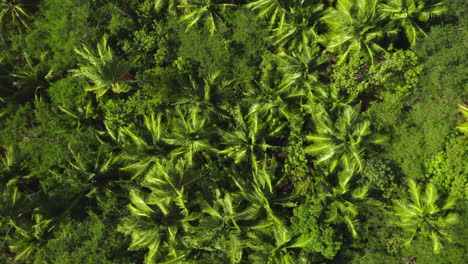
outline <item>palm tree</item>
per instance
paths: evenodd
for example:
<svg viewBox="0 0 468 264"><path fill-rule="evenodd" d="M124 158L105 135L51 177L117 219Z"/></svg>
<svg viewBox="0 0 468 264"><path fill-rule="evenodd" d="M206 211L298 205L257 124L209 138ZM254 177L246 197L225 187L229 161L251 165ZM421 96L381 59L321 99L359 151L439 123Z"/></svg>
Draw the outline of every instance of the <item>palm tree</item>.
<svg viewBox="0 0 468 264"><path fill-rule="evenodd" d="M286 16L280 22L273 30L273 34L270 38L274 40L274 44L281 47L288 46L288 49L293 50L303 43L307 43L306 45L320 38L316 30L319 21L323 14L324 4L317 4L307 1L309 2L302 4L307 6L292 7L286 12Z"/></svg>
<svg viewBox="0 0 468 264"><path fill-rule="evenodd" d="M385 50L378 42L386 35L396 33L395 31L385 31L381 24L382 18L379 13L378 6L379 0L337 0L336 8L330 8L322 18L328 28L328 32L325 37L325 44L328 51L339 55L339 59L338 63L342 63L352 54L362 55L373 63L374 57L376 52L385 52Z"/></svg>
<svg viewBox="0 0 468 264"><path fill-rule="evenodd" d="M6 185L4 186L23 184L28 182L32 178L33 174L28 171L25 165L21 165L21 158L18 154L17 148L13 146L0 146L0 185Z"/></svg>
<svg viewBox="0 0 468 264"><path fill-rule="evenodd" d="M82 64L79 69L71 70L72 73L76 76L83 76L93 83L93 86L87 87L86 90L96 93L97 97L101 97L110 90L117 93L126 92L130 90L129 83L140 82L145 82L141 80L132 80L132 76L129 72L130 64L119 59L108 45L108 36L104 35L97 47L97 55L84 45L81 49L75 49L76 53L82 57L88 64Z"/></svg>
<svg viewBox="0 0 468 264"><path fill-rule="evenodd" d="M379 8L384 18L388 18L392 21L387 25L393 28L397 27L403 30L411 46L415 47L417 34L419 32L426 35L423 29L423 23L427 22L431 17L440 15L446 11L447 9L443 1L437 3L420 0L386 0L385 3L381 3Z"/></svg>
<svg viewBox="0 0 468 264"><path fill-rule="evenodd" d="M242 162L247 162L255 172L258 168L257 157L262 157L267 149L273 147L266 143L264 131L262 126L259 121L258 114L254 113L246 120L246 118L242 113L239 106L234 111L234 117L235 123L231 131L218 130L223 139L223 143L227 148L218 152L220 154L226 154L228 157L233 158L235 163L238 164Z"/></svg>
<svg viewBox="0 0 468 264"><path fill-rule="evenodd" d="M284 21L287 11L292 5L289 0L257 0L247 4L246 7L258 12L258 18L264 18L269 20L270 29L272 29L276 23L282 23L279 21Z"/></svg>
<svg viewBox="0 0 468 264"><path fill-rule="evenodd" d="M213 0L186 0L185 3L178 6L181 9L183 9L186 15L182 16L181 20L188 23L187 26L187 30L188 30L195 25L204 19L204 23L211 35L212 35L219 30L218 23L222 22L223 14L227 8L233 7L237 6L235 4L225 3L230 1L224 1L224 3L219 3L219 1Z"/></svg>
<svg viewBox="0 0 468 264"><path fill-rule="evenodd" d="M2 187L0 194L0 230L3 231L8 229L5 239L12 230L13 226L10 224L21 220L20 219L24 217L26 213L31 211L35 201L31 195L27 196L21 192L18 187L10 183Z"/></svg>
<svg viewBox="0 0 468 264"><path fill-rule="evenodd" d="M278 89L270 80L263 78L261 81L252 85L247 87L245 94L245 100L250 106L249 112L247 116L257 115L267 121L264 122L270 124L270 127L280 127L284 126L284 121L290 119L292 115L290 107L286 100L287 98L298 97L302 95L299 91L297 95L293 89L287 90Z"/></svg>
<svg viewBox="0 0 468 264"><path fill-rule="evenodd" d="M53 222L49 219L45 219L42 215L38 213L34 213L32 217L32 221L28 223L16 223L13 221L9 221L15 230L14 234L8 242L9 246L9 250L15 254L15 261L21 261L32 260L34 264L40 264L40 254L37 254L39 249L46 243L48 233L51 232L54 227L55 226L50 223Z"/></svg>
<svg viewBox="0 0 468 264"><path fill-rule="evenodd" d="M9 91L8 95L5 99L6 102L12 102L16 101L23 102L35 98L37 91L42 88L48 87L49 85L48 79L53 76L54 69L49 69L46 73L44 66L48 53L47 51L41 53L37 62L34 62L30 55L23 51L22 57L23 63L14 66L14 68L8 76L12 81L12 87L15 87L14 91Z"/></svg>
<svg viewBox="0 0 468 264"><path fill-rule="evenodd" d="M67 109L66 107L58 105L59 110L65 114L66 114L71 123L75 125L79 128L86 120L92 118L94 113L94 111L92 101L88 101L88 102L85 107L80 106L75 109L76 110Z"/></svg>
<svg viewBox="0 0 468 264"><path fill-rule="evenodd" d="M323 207L320 209L325 210L325 222L337 224L345 223L353 238L357 238L358 234L357 230L358 217L360 209L368 205L374 204L367 196L368 189L366 185L351 189L352 178L355 174L351 167L346 170L341 171L338 175L338 180L337 185L333 187L326 179L320 179L318 187L320 191L319 196Z"/></svg>
<svg viewBox="0 0 468 264"><path fill-rule="evenodd" d="M119 130L118 135L113 135L114 140L121 144L123 152L119 157L124 162L124 166L120 170L129 171L133 174L132 179L140 178L153 170L157 163L167 152L163 141L162 136L167 130L166 125L163 121L162 114L152 113L144 116L144 121L147 137L140 136L134 131L127 127L121 127Z"/></svg>
<svg viewBox="0 0 468 264"><path fill-rule="evenodd" d="M285 264L308 263L307 261L299 258L299 254L300 250L310 243L312 239L308 234L298 235L293 235L293 232L288 228L274 228L268 227L266 228L262 226L261 228L252 228L247 232L248 240L248 246L254 252L248 256L250 263L261 264L259 263L274 264Z"/></svg>
<svg viewBox="0 0 468 264"><path fill-rule="evenodd" d="M82 157L79 152L73 149L72 145L68 145L72 157L69 161L67 165L74 169L70 170L65 170L67 175L55 175L63 178L70 186L69 191L72 192L74 188L80 194L76 196L81 198L85 196L94 200L101 205L106 203L107 198L118 195L116 191L120 188L123 181L119 180L116 163L120 160L109 150L101 146L94 156L88 158L88 160Z"/></svg>
<svg viewBox="0 0 468 264"><path fill-rule="evenodd" d="M255 210L250 210L251 206L245 203L245 199L238 193L216 188L212 191L210 196L206 199L202 198L197 199L197 203L200 207L203 214L197 226L193 228L193 232L186 241L191 247L201 250L206 250L212 252L221 252L228 263L238 263L242 260L243 254L243 248L245 247L242 235L243 229L241 222L251 220L256 218Z"/></svg>
<svg viewBox="0 0 468 264"><path fill-rule="evenodd" d="M331 113L336 113L343 110L348 107L355 101L356 95L347 93L333 84L324 85L326 84L317 83L313 88L308 91L306 95L307 101L300 107L312 116L322 112L326 109Z"/></svg>
<svg viewBox="0 0 468 264"><path fill-rule="evenodd" d="M407 184L409 189L409 196L405 196L399 200L394 200L394 214L398 219L397 224L405 230L409 235L405 243L409 245L417 233L432 240L434 253L439 253L442 247L441 238L444 237L450 241L450 236L446 229L458 222L458 214L448 211L456 205L456 199L454 196L448 197L444 202L440 198L436 188L431 183L427 184L424 193L421 193L421 187L414 180L409 179Z"/></svg>
<svg viewBox="0 0 468 264"><path fill-rule="evenodd" d="M164 261L172 262L180 261L187 255L190 250L183 244L184 236L190 232L191 228L191 222L198 221L200 214L193 213L191 201L187 196L191 187L199 178L193 171L189 171L189 168L183 159L172 163L166 159L158 163L158 168L146 175L142 185L151 192L145 195L142 191L135 189L130 190L130 198L131 204L127 205L130 211L130 215L124 218L117 230L127 235L131 235L132 239L129 249L134 250L144 248L148 248L148 253L145 259L145 263L165 263Z"/></svg>
<svg viewBox="0 0 468 264"><path fill-rule="evenodd" d="M251 210L256 213L253 215L259 215L256 219L262 219L261 215L265 216L266 221L275 226L275 228L285 228L285 222L282 218L281 210L286 207L295 207L294 199L297 195L294 193L289 193L278 191L282 183L281 179L277 179L275 173L278 165L275 159L271 158L272 159L264 159L261 164L262 166L257 171L253 171L252 174L253 182L248 176L247 178L241 177L232 178L240 193L249 203L252 207Z"/></svg>
<svg viewBox="0 0 468 264"><path fill-rule="evenodd" d="M370 123L367 119L362 121L358 119L359 111L359 107L346 106L339 113L336 118L332 118L329 113L322 108L318 107L314 119L316 127L316 133L307 135L306 139L314 143L305 149L306 153L317 156L317 164L326 163L331 173L339 164L344 170L351 168L353 171L356 167L359 171L363 168L362 161L362 156L367 146L371 144L380 144L385 141L385 137L377 134L371 135Z"/></svg>
<svg viewBox="0 0 468 264"><path fill-rule="evenodd" d="M16 162L15 152L13 147L11 146L2 146L1 150L0 163L0 171L2 178L5 177L6 174L11 172Z"/></svg>
<svg viewBox="0 0 468 264"><path fill-rule="evenodd" d="M219 107L219 101L222 100L222 91L229 88L232 81L221 80L219 71L200 80L190 75L190 84L183 87L182 95L178 94L174 104L177 105L182 106L187 110L195 108L208 118L220 117L224 119L228 117L226 111L225 111Z"/></svg>
<svg viewBox="0 0 468 264"><path fill-rule="evenodd" d="M171 155L174 159L182 155L191 165L194 158L197 153L217 152L217 149L213 147L209 140L215 133L214 127L209 127L207 119L202 117L200 112L195 108L191 109L188 115L184 113L178 107L176 110L176 116L172 117L171 124L171 129L169 134L163 138L164 142L176 148L171 151Z"/></svg>
<svg viewBox="0 0 468 264"><path fill-rule="evenodd" d="M21 0L0 0L0 28L2 28L2 31L8 32L5 27L9 25L15 28L21 33L23 27L29 30L28 21L30 16L29 15L24 8Z"/></svg>
<svg viewBox="0 0 468 264"><path fill-rule="evenodd" d="M320 54L320 48L316 45L312 45L307 43L303 43L295 50L290 52L283 49L277 54L278 62L279 62L278 67L279 71L283 73L283 76L281 84L281 90L294 88L292 87L298 87L295 89L302 89L302 93L306 94L305 91L312 90L312 88L319 80L319 67L326 62L326 58Z"/></svg>

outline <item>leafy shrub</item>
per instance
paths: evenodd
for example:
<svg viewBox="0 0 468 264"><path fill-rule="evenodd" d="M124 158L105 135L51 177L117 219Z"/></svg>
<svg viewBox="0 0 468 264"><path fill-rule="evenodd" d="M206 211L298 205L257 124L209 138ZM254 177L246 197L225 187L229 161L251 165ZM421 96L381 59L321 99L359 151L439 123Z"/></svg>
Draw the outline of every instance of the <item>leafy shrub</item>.
<svg viewBox="0 0 468 264"><path fill-rule="evenodd" d="M428 175L427 176L435 185L440 187L446 191L460 198L468 198L468 168L466 165L466 160L468 160L468 152L466 148L467 144L467 138L459 136L457 137L452 137L448 140L444 151L439 152L427 160L426 167Z"/></svg>
<svg viewBox="0 0 468 264"><path fill-rule="evenodd" d="M403 95L386 91L384 91L379 94L379 98L371 102L366 112L369 115L372 122L378 129L382 129L391 130L400 120L402 116L405 105L404 101L405 97Z"/></svg>
<svg viewBox="0 0 468 264"><path fill-rule="evenodd" d="M292 119L291 123L289 139L287 149L287 155L286 159L284 163L284 173L293 183L298 193L304 194L311 190L312 186L312 172L309 166L308 162L307 157L304 151L302 132L303 119Z"/></svg>
<svg viewBox="0 0 468 264"><path fill-rule="evenodd" d="M363 180L367 186L368 186L372 189L381 191L385 191L389 186L389 185L393 183L395 176L392 170L388 161L376 158L371 158L366 160L364 168L361 175L365 177Z"/></svg>
<svg viewBox="0 0 468 264"><path fill-rule="evenodd" d="M355 96L361 93L369 87L371 79L367 75L369 68L369 64L364 61L364 60L354 56L350 58L349 63L340 64L334 68L331 74L331 80L335 85L339 89L347 92L347 93Z"/></svg>
<svg viewBox="0 0 468 264"><path fill-rule="evenodd" d="M318 219L321 209L321 205L314 201L313 198L309 198L306 202L302 203L299 207L295 208L291 220L293 230L298 234L309 234L313 238L309 245L305 249L306 251L311 252L319 253L328 259L332 259L336 255L342 244L340 235L335 228Z"/></svg>
<svg viewBox="0 0 468 264"><path fill-rule="evenodd" d="M125 238L114 229L109 227L112 222L105 216L97 215L88 211L88 216L84 221L68 219L58 226L54 233L54 237L50 239L41 251L42 259L45 263L65 264L72 263L87 263L120 264L141 263L142 261L137 254L131 255L126 249Z"/></svg>
<svg viewBox="0 0 468 264"><path fill-rule="evenodd" d="M133 31L132 39L126 39L121 41L122 49L132 61L136 59L134 63L134 68L143 69L157 65L161 65L167 62L169 51L169 39L167 25L156 20L150 25L150 26L146 27L146 26L141 29Z"/></svg>
<svg viewBox="0 0 468 264"><path fill-rule="evenodd" d="M77 60L77 56L71 56L74 52L74 48L78 46L80 43L92 41L98 35L96 31L97 27L93 22L91 18L98 9L91 7L90 1L58 0L46 0L40 2L38 13L35 15L32 29L24 38L18 38L14 43L14 49L23 50L35 59L39 59L40 55L46 51L52 53L47 62L48 69L53 69L57 72L62 72L70 69Z"/></svg>
<svg viewBox="0 0 468 264"><path fill-rule="evenodd" d="M207 32L195 30L191 30L180 35L181 44L177 53L178 56L184 58L189 59L199 64L199 70L202 74L207 75L212 74L219 71L224 76L228 76L231 74L232 66L232 55L229 51L229 47L227 41L219 34L209 37Z"/></svg>
<svg viewBox="0 0 468 264"><path fill-rule="evenodd" d="M457 106L445 103L441 98L431 98L431 96L426 94L427 91L422 91L417 96L424 96L422 100L415 103L412 107L394 128L393 139L388 146L387 157L397 162L405 174L411 177L416 178L424 177L425 173L423 164L425 160L440 151L442 151L448 136L454 129L457 119Z"/></svg>
<svg viewBox="0 0 468 264"><path fill-rule="evenodd" d="M386 55L385 60L371 67L369 71L369 77L374 83L375 89L379 92L383 90L405 95L409 95L417 86L419 82L419 77L422 73L422 65L420 65L418 56L413 51L407 50L399 50L397 51Z"/></svg>
<svg viewBox="0 0 468 264"><path fill-rule="evenodd" d="M86 93L84 89L87 83L83 80L75 77L67 77L60 80L51 85L48 89L48 94L50 97L53 104L57 106L63 106L69 109L73 109L79 106L82 106L86 104Z"/></svg>

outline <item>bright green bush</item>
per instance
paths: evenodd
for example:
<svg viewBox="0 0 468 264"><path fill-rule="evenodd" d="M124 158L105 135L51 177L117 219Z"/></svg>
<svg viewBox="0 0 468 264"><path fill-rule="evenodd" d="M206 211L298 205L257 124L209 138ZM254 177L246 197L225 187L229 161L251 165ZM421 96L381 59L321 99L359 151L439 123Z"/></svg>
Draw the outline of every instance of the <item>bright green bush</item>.
<svg viewBox="0 0 468 264"><path fill-rule="evenodd" d="M388 161L380 159L375 158L371 158L367 160L366 159L364 168L362 172L362 176L366 179L362 179L365 184L371 188L375 190L384 191L393 183L395 179L395 175Z"/></svg>
<svg viewBox="0 0 468 264"><path fill-rule="evenodd" d="M68 77L58 81L51 85L48 89L48 93L50 97L53 104L57 106L61 106L69 109L73 109L77 107L84 106L87 102L86 91L85 93L84 87L86 86L86 82L84 80L74 77Z"/></svg>
<svg viewBox="0 0 468 264"><path fill-rule="evenodd" d="M444 151L439 152L427 160L426 167L428 175L427 176L431 182L445 190L447 192L460 198L468 198L468 169L465 162L468 160L467 142L466 137L458 136L453 136L448 140Z"/></svg>
<svg viewBox="0 0 468 264"><path fill-rule="evenodd" d="M84 219L68 219L54 229L53 235L41 251L41 260L44 263L55 263L59 264L78 263L92 263L115 264L128 264L141 262L141 255L135 254L131 257L126 251L126 242L122 235L115 230L107 227L114 224L109 216L103 215L97 215L88 211L88 216Z"/></svg>
<svg viewBox="0 0 468 264"><path fill-rule="evenodd" d="M308 234L312 237L312 241L306 248L307 251L321 254L325 259L332 259L338 252L342 245L340 232L339 232L332 226L319 220L319 217L321 209L321 204L315 203L313 197L309 197L306 202L295 208L291 220L293 230L298 234Z"/></svg>

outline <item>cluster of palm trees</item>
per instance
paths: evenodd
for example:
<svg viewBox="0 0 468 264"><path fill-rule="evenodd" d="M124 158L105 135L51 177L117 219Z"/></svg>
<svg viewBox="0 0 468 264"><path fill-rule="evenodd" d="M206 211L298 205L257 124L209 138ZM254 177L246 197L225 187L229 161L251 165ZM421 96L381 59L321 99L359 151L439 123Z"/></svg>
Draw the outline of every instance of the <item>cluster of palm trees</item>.
<svg viewBox="0 0 468 264"><path fill-rule="evenodd" d="M352 96L347 95L331 84L322 82L324 66L331 58L321 50L337 55L339 64L354 55L363 56L372 62L377 52L389 50L382 43L402 31L411 45L415 44L417 32L424 32L421 23L444 11L443 3L428 4L420 0L347 0L325 1L283 0L258 0L247 3L245 7L257 12L259 18L268 21L272 43L279 48L274 57L278 66L276 74L265 72L258 82L240 84L230 80L222 80L218 72L208 76L185 76L186 86L179 88L180 96L166 99L164 106L127 125L115 126L103 117L94 133L99 144L91 157L84 158L70 143L68 161L56 171L49 171L59 181L63 179L72 194L70 204L60 215L65 216L84 199L95 201L97 205L106 203L110 196L128 197L127 215L123 216L117 229L131 238L129 250L147 249L145 263L310 263L310 254L302 250L312 242L312 235L293 233L288 217L301 201L301 195L292 190L290 179L283 174L282 163L287 147L288 123L303 116L307 117L302 132L307 144L303 147L308 156L308 165L316 170L312 195L317 199L319 219L348 231L350 238L359 237L359 216L363 208L376 206L380 203L369 197L367 186L357 184L367 153L385 141L385 137L371 132L371 123L360 115L360 106ZM45 197L41 190L19 191L17 178L10 173L15 166L13 148L5 147L1 150L0 177L1 187L0 206L0 232L4 232L10 250L18 260L31 258L60 219L49 220L38 205ZM119 59L108 44L108 39L105 35L95 51L86 45L75 50L84 60L79 68L71 71L77 78L85 78L91 84L84 90L96 94L96 101L91 101L79 111L58 106L64 114L72 117L82 128L83 120L111 91L118 94L131 91L133 83L157 84L134 79L130 72L131 64ZM451 198L441 205L434 186L428 185L423 195L415 181L408 181L409 195L402 193L402 198L394 201L394 221L411 234L408 243L418 234L432 239L435 253L440 251L442 237L449 237L445 228L457 222L457 214L449 212L456 202ZM197 0L154 0L155 11L180 15L188 30L202 23L211 35L217 32L228 9L236 7L235 1ZM240 85L244 92L235 104L229 104L226 91Z"/></svg>
<svg viewBox="0 0 468 264"><path fill-rule="evenodd" d="M415 46L417 34L425 34L425 26L430 18L441 15L446 9L442 1L409 0L356 0L318 1L289 0L257 0L248 2L244 6L258 13L258 17L268 22L269 27L272 32L271 37L275 45L295 48L304 40L319 42L329 52L339 57L339 63L354 55L363 56L373 63L376 53L383 53L392 48L395 42L403 35L411 46ZM187 30L198 24L204 25L211 34L218 32L223 20L226 11L240 5L237 1L227 0L222 1L206 0L157 0L154 8L159 12L177 13L181 15L181 20L187 24Z"/></svg>
<svg viewBox="0 0 468 264"><path fill-rule="evenodd" d="M304 127L304 137L313 144L304 147L318 173L315 186L321 206L319 212L323 221L348 228L351 237L359 237L359 212L364 208L375 206L380 203L367 196L367 186L358 186L356 180L364 165L365 156L371 145L383 143L386 137L371 132L369 121L359 116L360 108L351 97L342 94L332 85L319 85L318 72L315 68L317 63L308 47L302 44L299 52L307 53L308 61L294 60L295 52L288 55L282 50L278 55L279 79L265 73L260 81L245 85L245 93L239 103L228 108L221 104L224 91L235 84L231 81L220 81L217 74L203 78L190 76L180 96L172 99L164 110L148 114L134 126L111 128L105 125L106 131L101 132L102 143L120 150L115 156L97 160L97 167L87 168L71 162L72 167L88 175L88 180L103 174L113 163L121 171L130 173L135 186L130 187L128 208L130 215L123 218L118 230L132 237L131 250L148 249L146 263L167 263L193 260L202 261L214 257L230 263L240 263L247 260L254 263L307 263L308 256L300 250L312 241L308 234L294 234L285 216L300 201L294 192L281 190L281 186L289 185L279 169L277 154L285 150L285 144L281 140L283 133L287 133L287 123L303 111L312 124ZM395 200L395 216L400 217L400 224L415 233L419 230L419 221L431 221L414 206L407 207L401 200ZM436 253L440 248L440 240L437 231L443 234L443 228L456 221L455 215L451 213L444 223L432 224L430 236L434 241ZM114 69L103 65L113 62L102 58L102 63L91 63L80 68L75 74L83 70L94 72L93 67L100 69ZM104 190L113 192L109 175ZM108 82L102 91L112 89L113 82ZM89 187L87 194L96 193L97 187ZM94 83L94 76L82 74ZM98 50L108 50L102 42ZM428 201L435 208L436 198ZM415 189L415 182L409 182L410 188ZM80 159L73 154L75 161ZM421 234L426 235L426 229Z"/></svg>

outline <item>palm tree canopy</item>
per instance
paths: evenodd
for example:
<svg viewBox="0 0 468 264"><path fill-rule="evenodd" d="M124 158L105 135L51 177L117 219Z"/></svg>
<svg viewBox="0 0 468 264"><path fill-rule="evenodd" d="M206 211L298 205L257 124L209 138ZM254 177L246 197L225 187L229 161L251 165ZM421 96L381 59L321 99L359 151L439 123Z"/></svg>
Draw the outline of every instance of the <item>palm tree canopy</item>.
<svg viewBox="0 0 468 264"><path fill-rule="evenodd" d="M331 173L339 164L345 170L357 168L359 172L363 166L363 156L366 144L380 144L385 141L385 137L377 134L371 135L370 124L369 120L358 120L359 107L345 106L336 118L332 119L329 113L322 109L316 116L316 133L307 135L306 140L314 142L304 150L310 154L317 156L317 162L327 164Z"/></svg>
<svg viewBox="0 0 468 264"><path fill-rule="evenodd" d="M237 6L235 4L227 3L218 3L218 1L212 0L186 0L184 4L179 5L179 8L183 9L185 14L181 19L182 21L187 22L187 31L195 25L202 21L210 33L212 35L219 30L219 23L221 23L223 14L227 8L233 7Z"/></svg>
<svg viewBox="0 0 468 264"><path fill-rule="evenodd" d="M399 200L394 200L394 215L398 217L397 224L409 234L406 244L410 244L417 233L429 238L433 241L433 247L434 253L439 253L442 246L440 241L443 236L450 241L450 235L445 231L448 227L458 222L458 214L448 211L456 205L456 198L452 196L442 201L436 188L431 183L427 184L423 193L421 187L412 179L407 181L408 187L408 195Z"/></svg>
<svg viewBox="0 0 468 264"><path fill-rule="evenodd" d="M447 9L443 1L432 3L422 0L388 0L378 6L383 17L392 19L390 26L394 27L395 26L401 27L405 34L411 46L414 47L416 43L417 32L425 33L421 26L422 26L421 22L427 22L431 17L438 16L444 13Z"/></svg>
<svg viewBox="0 0 468 264"><path fill-rule="evenodd" d="M342 63L352 54L362 55L372 62L376 52L383 52L385 51L379 42L384 36L395 33L393 30L384 30L380 25L382 18L379 14L378 5L380 0L338 0L335 8L330 8L322 18L323 21L327 26L329 30L325 37L325 44L328 51L339 54L339 59L338 63Z"/></svg>
<svg viewBox="0 0 468 264"><path fill-rule="evenodd" d="M97 97L101 97L103 95L110 89L115 93L127 92L130 88L128 84L124 82L132 77L128 72L130 68L130 64L119 59L108 45L108 36L104 35L97 47L97 52L93 52L90 48L84 45L81 49L75 49L76 53L82 57L86 63L81 65L80 68L70 71L76 76L82 76L88 79L94 85L85 89L88 91L96 92Z"/></svg>

